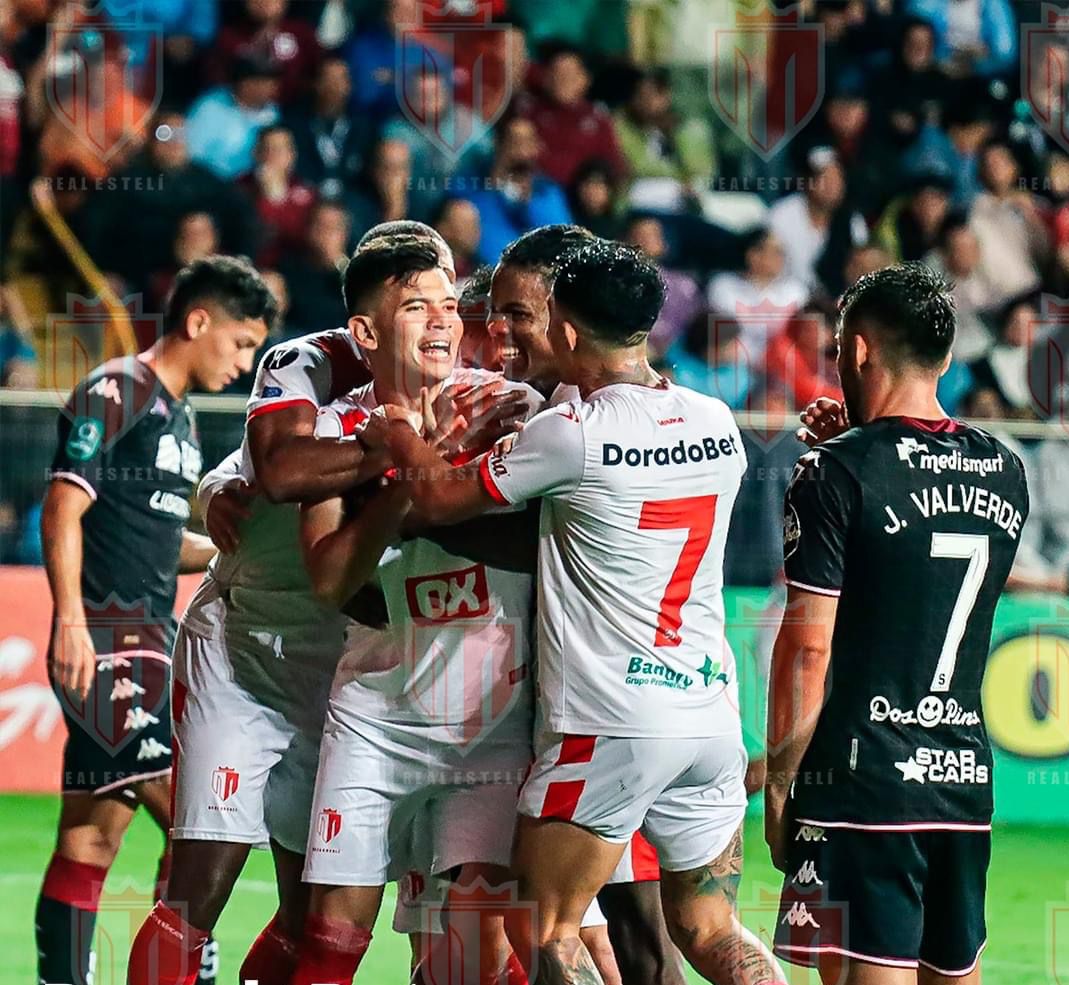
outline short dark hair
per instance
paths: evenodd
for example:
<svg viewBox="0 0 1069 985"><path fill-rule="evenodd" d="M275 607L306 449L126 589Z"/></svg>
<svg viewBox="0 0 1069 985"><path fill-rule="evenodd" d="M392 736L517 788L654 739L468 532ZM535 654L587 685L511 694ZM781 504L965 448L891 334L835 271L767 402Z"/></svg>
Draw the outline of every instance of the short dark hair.
<svg viewBox="0 0 1069 985"><path fill-rule="evenodd" d="M951 348L955 334L955 305L948 282L938 273L918 261L886 267L864 276L845 292L838 305L840 323L845 327L855 328L863 325L876 331L886 347L893 365L913 364L928 369L940 368Z"/></svg>
<svg viewBox="0 0 1069 985"><path fill-rule="evenodd" d="M615 241L597 239L566 258L556 278L554 293L556 301L574 315L579 323L602 341L617 347L633 346L641 342L653 327L665 301L666 285L653 261L637 250Z"/></svg>
<svg viewBox="0 0 1069 985"><path fill-rule="evenodd" d="M376 240L393 236L413 236L433 239L445 243L444 239L438 231L431 226L419 221L406 219L380 223L370 228L361 238L357 244L357 251Z"/></svg>
<svg viewBox="0 0 1069 985"><path fill-rule="evenodd" d="M369 244L356 251L346 266L343 282L343 297L349 316L361 313L373 295L387 283L396 280L404 282L416 274L440 266L439 250L424 236L393 236Z"/></svg>
<svg viewBox="0 0 1069 985"><path fill-rule="evenodd" d="M490 292L491 285L494 268L489 265L480 265L472 273L465 284L458 298L458 304L461 309L475 307L484 301Z"/></svg>
<svg viewBox="0 0 1069 985"><path fill-rule="evenodd" d="M554 224L540 227L526 233L508 245L501 254L499 265L537 271L551 287L562 263L571 255L596 239L593 233L581 226L570 224Z"/></svg>
<svg viewBox="0 0 1069 985"><path fill-rule="evenodd" d="M195 306L206 303L216 304L232 317L240 320L263 319L269 331L273 328L278 312L277 302L264 280L247 258L217 255L213 255L194 261L179 271L165 303L164 322L166 332L178 330L184 325L187 314Z"/></svg>

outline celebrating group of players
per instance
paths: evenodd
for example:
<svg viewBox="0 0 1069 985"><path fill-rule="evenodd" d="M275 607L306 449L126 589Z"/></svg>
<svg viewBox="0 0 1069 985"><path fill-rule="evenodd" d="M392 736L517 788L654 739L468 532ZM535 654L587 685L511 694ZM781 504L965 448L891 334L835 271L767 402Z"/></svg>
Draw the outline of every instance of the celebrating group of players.
<svg viewBox="0 0 1069 985"><path fill-rule="evenodd" d="M251 847L271 846L280 905L242 963L240 979L270 985L351 983L368 948L388 881L401 884L393 926L412 937L415 983L682 983L678 952L709 982L755 985L787 981L774 956L736 919L746 791L735 662L725 637L722 567L733 504L747 467L742 435L724 403L671 383L649 366L644 343L664 301L664 284L647 258L576 227L543 227L512 243L494 270L486 319L462 320L449 248L428 226L391 222L365 235L343 276L348 325L272 347L259 363L241 447L202 480L198 496L215 548L183 530L200 460L186 389L217 389L249 363L275 315L258 275L241 260L211 257L181 272L166 311L167 335L149 352L99 367L71 395L44 514L56 623L49 663L69 721L61 832L37 910L42 983L83 981L102 878L138 802L170 829L171 864L129 956L130 985L193 983ZM908 265L867 277L843 298L839 364L847 404L820 402L805 415L809 444L789 489L784 522L788 607L773 656L765 834L785 881L775 940L779 955L855 985L978 978L990 821L990 758L978 698L994 611L1028 506L1020 461L988 435L946 418L934 396L954 333L945 284ZM172 635L175 570L203 567L208 573ZM90 617L112 599L144 608L137 629ZM124 724L107 744L86 735L104 713ZM152 683L172 660L173 697ZM173 802L158 806L173 769Z"/></svg>

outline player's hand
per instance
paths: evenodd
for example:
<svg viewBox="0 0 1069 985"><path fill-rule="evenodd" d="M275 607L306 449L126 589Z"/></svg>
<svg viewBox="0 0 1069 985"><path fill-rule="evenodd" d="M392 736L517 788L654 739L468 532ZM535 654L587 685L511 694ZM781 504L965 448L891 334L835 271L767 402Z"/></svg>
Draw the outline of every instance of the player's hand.
<svg viewBox="0 0 1069 985"><path fill-rule="evenodd" d="M803 426L796 431L797 439L812 448L821 442L837 436L850 428L845 407L840 401L825 397L820 397L808 405L800 416Z"/></svg>
<svg viewBox="0 0 1069 985"><path fill-rule="evenodd" d="M471 387L457 388L449 395L456 414L468 421L467 426L455 448L448 449L454 453L465 449L482 450L490 447L501 438L518 431L527 413L527 401L524 392L516 390L502 392L507 382L499 378Z"/></svg>
<svg viewBox="0 0 1069 985"><path fill-rule="evenodd" d="M240 523L250 515L252 501L258 491L255 483L244 482L239 485L225 488L211 497L204 519L206 530L214 545L221 553L229 555L236 551L240 543Z"/></svg>
<svg viewBox="0 0 1069 985"><path fill-rule="evenodd" d="M458 411L454 402L454 395L462 389L456 385L452 385L443 389L435 399L431 400L429 388L421 388L422 431L424 438L440 455L451 455L458 451L468 426L468 419Z"/></svg>
<svg viewBox="0 0 1069 985"><path fill-rule="evenodd" d="M51 651L50 675L55 682L82 700L87 697L95 677L96 669L96 656L94 643L84 620L65 620L58 618L56 622L54 641Z"/></svg>
<svg viewBox="0 0 1069 985"><path fill-rule="evenodd" d="M771 785L765 785L765 806L764 815L765 839L770 851L772 862L775 868L782 872L786 872L787 828L787 792Z"/></svg>

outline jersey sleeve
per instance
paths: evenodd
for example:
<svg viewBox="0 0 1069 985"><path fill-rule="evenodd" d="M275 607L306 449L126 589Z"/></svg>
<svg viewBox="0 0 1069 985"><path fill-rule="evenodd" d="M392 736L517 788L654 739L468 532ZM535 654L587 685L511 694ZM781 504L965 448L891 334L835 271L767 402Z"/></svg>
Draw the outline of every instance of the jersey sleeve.
<svg viewBox="0 0 1069 985"><path fill-rule="evenodd" d="M846 468L832 457L818 449L803 456L797 464L785 497L784 528L784 561L786 581L789 586L823 595L838 596L843 586L846 544L849 528L859 506L860 494L857 484Z"/></svg>
<svg viewBox="0 0 1069 985"><path fill-rule="evenodd" d="M104 477L113 462L117 444L127 423L122 402L122 392L127 389L120 374L105 374L81 381L72 393L58 421L58 442L52 465L51 478L71 482L79 486L95 501L100 493Z"/></svg>
<svg viewBox="0 0 1069 985"><path fill-rule="evenodd" d="M214 496L225 489L239 484L244 481L242 471L243 450L239 448L231 453L217 466L204 475L197 490L197 496L202 516L206 514L210 503Z"/></svg>
<svg viewBox="0 0 1069 985"><path fill-rule="evenodd" d="M582 419L574 404L563 404L538 414L530 420L519 434L502 439L478 464L484 488L499 505L517 504L536 497L562 495L574 491L582 480L585 463L585 442Z"/></svg>

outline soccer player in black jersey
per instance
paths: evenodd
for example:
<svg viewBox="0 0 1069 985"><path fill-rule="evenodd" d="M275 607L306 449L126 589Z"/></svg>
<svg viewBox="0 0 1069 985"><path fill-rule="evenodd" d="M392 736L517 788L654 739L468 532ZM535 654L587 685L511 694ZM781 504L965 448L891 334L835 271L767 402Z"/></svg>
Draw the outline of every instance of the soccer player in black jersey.
<svg viewBox="0 0 1069 985"><path fill-rule="evenodd" d="M169 661L177 573L203 569L215 551L208 539L186 532L190 496L200 475L201 459L194 416L185 394L193 387L217 392L250 366L275 317L276 305L266 285L247 261L209 256L179 272L164 315L165 334L149 351L101 364L75 387L59 420L58 446L41 517L44 551L54 610L48 669L68 726L62 781L63 796L56 849L46 873L35 916L40 982L86 984L90 979L90 948L101 887L137 806L143 806L166 834L170 826L171 716L169 697Z"/></svg>
<svg viewBox="0 0 1069 985"><path fill-rule="evenodd" d="M823 438L798 463L786 497L784 533L788 607L773 653L765 832L775 863L785 874L776 935L776 952L788 961L819 968L825 985L931 985L980 982L979 957L985 942L984 902L992 810L992 759L980 703L995 608L1009 573L1028 511L1024 468L1015 454L988 433L947 416L935 396L938 379L949 363L955 315L946 283L919 264L882 269L861 279L840 301L838 362L846 408L826 401L809 419Z"/></svg>

